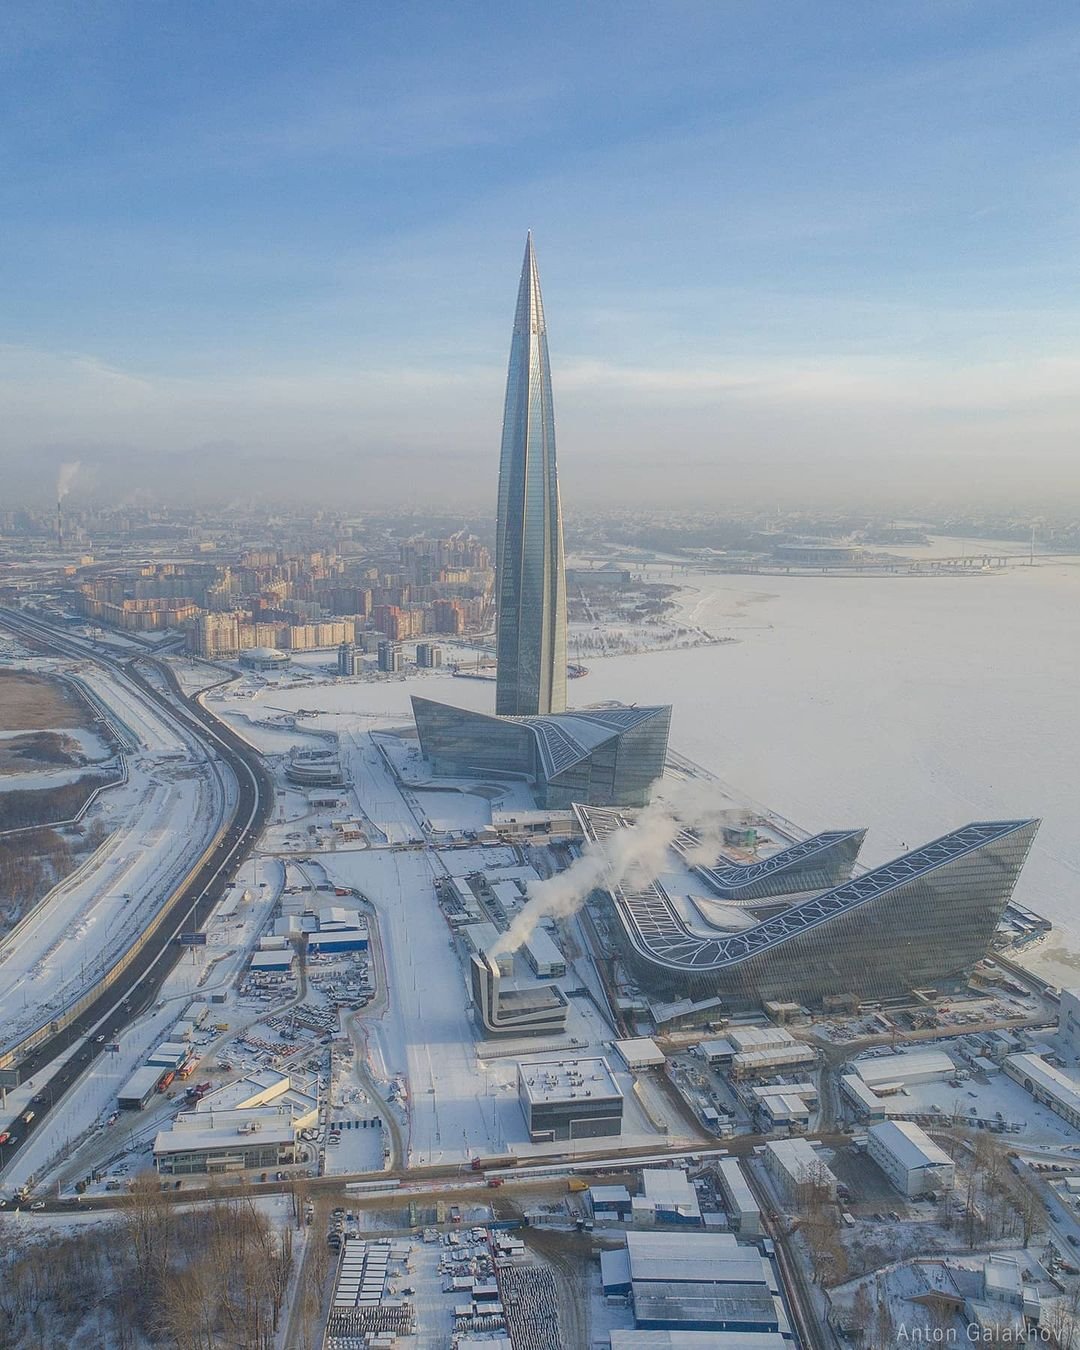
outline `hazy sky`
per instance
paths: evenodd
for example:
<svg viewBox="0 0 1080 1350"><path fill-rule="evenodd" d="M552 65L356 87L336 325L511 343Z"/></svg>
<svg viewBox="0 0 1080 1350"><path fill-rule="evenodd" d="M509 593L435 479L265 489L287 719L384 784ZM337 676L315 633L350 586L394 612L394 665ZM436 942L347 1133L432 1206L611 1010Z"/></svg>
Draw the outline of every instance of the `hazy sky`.
<svg viewBox="0 0 1080 1350"><path fill-rule="evenodd" d="M81 457L98 492L176 484L210 493L258 472L258 485L334 500L493 499L506 357L525 230L534 229L548 314L564 493L583 504L604 495L715 504L761 492L788 501L805 491L951 492L966 474L982 493L1075 494L1080 394L1080 11L1073 0L870 3L860 0L569 3L191 2L6 0L0 8L0 449L5 499L52 489L57 462Z"/></svg>

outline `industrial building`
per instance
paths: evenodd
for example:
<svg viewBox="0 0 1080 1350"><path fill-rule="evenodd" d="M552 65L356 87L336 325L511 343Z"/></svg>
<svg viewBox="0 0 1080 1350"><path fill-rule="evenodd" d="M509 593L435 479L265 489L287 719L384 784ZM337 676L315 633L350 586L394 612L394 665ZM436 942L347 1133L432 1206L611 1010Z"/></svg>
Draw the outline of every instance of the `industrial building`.
<svg viewBox="0 0 1080 1350"><path fill-rule="evenodd" d="M295 951L290 945L279 949L261 950L253 953L250 963L251 970L255 972L270 973L282 973L290 971L295 959Z"/></svg>
<svg viewBox="0 0 1080 1350"><path fill-rule="evenodd" d="M812 1065L817 1059L817 1053L811 1046L798 1042L792 1042L758 1050L749 1050L735 1053L732 1058L732 1075L737 1079L769 1075L792 1067Z"/></svg>
<svg viewBox="0 0 1080 1350"><path fill-rule="evenodd" d="M640 1070L653 1067L660 1067L664 1065L666 1057L655 1041L650 1038L643 1037L616 1041L612 1044L629 1070Z"/></svg>
<svg viewBox="0 0 1080 1350"><path fill-rule="evenodd" d="M1038 1102L1046 1106L1076 1129L1080 1129L1080 1083L1035 1054L1024 1053L1007 1056L1004 1065L1005 1073L1024 1088Z"/></svg>
<svg viewBox="0 0 1080 1350"><path fill-rule="evenodd" d="M642 1173L642 1193L632 1198L632 1211L635 1222L644 1225L676 1225L684 1227L701 1228L703 1221L697 1194L684 1171L678 1168L643 1168Z"/></svg>
<svg viewBox="0 0 1080 1350"><path fill-rule="evenodd" d="M740 1236L755 1238L761 1233L761 1215L760 1210L737 1159L726 1158L718 1160L717 1173L727 1212L733 1227Z"/></svg>
<svg viewBox="0 0 1080 1350"><path fill-rule="evenodd" d="M247 1111L212 1113L186 1112L179 1115L171 1129L160 1131L155 1138L154 1155L157 1170L164 1175L191 1175L274 1167L291 1164L295 1155L296 1130L290 1118L272 1109L257 1112Z"/></svg>
<svg viewBox="0 0 1080 1350"><path fill-rule="evenodd" d="M546 930L538 926L531 933L523 944L521 949L526 961L536 976L543 979L563 977L566 973L566 964L564 955Z"/></svg>
<svg viewBox="0 0 1080 1350"><path fill-rule="evenodd" d="M808 1191L819 1193L829 1200L836 1200L837 1178L803 1137L772 1141L766 1145L764 1156L765 1167L786 1204L799 1205Z"/></svg>
<svg viewBox="0 0 1080 1350"><path fill-rule="evenodd" d="M166 1070L175 1070L180 1068L190 1053L190 1046L181 1040L165 1042L154 1049L147 1057L147 1065L157 1067L160 1073Z"/></svg>
<svg viewBox="0 0 1080 1350"><path fill-rule="evenodd" d="M545 715L505 717L462 709L412 695L412 706L422 752L436 774L469 778L521 779L532 785L539 807L565 809L579 802L611 806L645 806L653 783L662 776L666 759L671 708L667 706L590 708Z"/></svg>
<svg viewBox="0 0 1080 1350"><path fill-rule="evenodd" d="M796 1043L793 1034L783 1027L746 1025L729 1027L726 1038L730 1043L735 1053L750 1053L789 1047Z"/></svg>
<svg viewBox="0 0 1080 1350"><path fill-rule="evenodd" d="M851 1106L857 1119L865 1121L876 1121L885 1119L889 1114L885 1100L873 1089L866 1084L858 1074L853 1072L841 1075L840 1080L841 1093Z"/></svg>
<svg viewBox="0 0 1080 1350"><path fill-rule="evenodd" d="M557 985L530 986L519 988L505 983L497 962L488 956L474 955L468 960L473 1008L486 1035L495 1035L560 1034L565 1030L569 1009L568 1000Z"/></svg>
<svg viewBox="0 0 1080 1350"><path fill-rule="evenodd" d="M192 1175L288 1165L295 1161L298 1132L318 1122L318 1098L316 1085L299 1081L271 1069L259 1070L203 1096L192 1109L180 1112L170 1128L159 1131L154 1142L155 1165L162 1175Z"/></svg>
<svg viewBox="0 0 1080 1350"><path fill-rule="evenodd" d="M518 1093L531 1143L539 1143L617 1135L621 1133L624 1102L623 1093L605 1059L597 1057L517 1063Z"/></svg>
<svg viewBox="0 0 1080 1350"><path fill-rule="evenodd" d="M133 1073L118 1092L117 1097L119 1108L129 1110L142 1110L152 1098L163 1075L163 1070L159 1067L144 1064Z"/></svg>
<svg viewBox="0 0 1080 1350"><path fill-rule="evenodd" d="M957 1073L956 1065L945 1052L938 1050L913 1050L901 1053L889 1053L855 1061L853 1067L865 1084L872 1090L880 1095L898 1091L903 1087L936 1081L946 1081Z"/></svg>
<svg viewBox="0 0 1080 1350"><path fill-rule="evenodd" d="M369 931L365 919L354 917L354 926L347 928L330 927L308 935L307 949L309 954L327 954L362 951L367 951L369 947Z"/></svg>
<svg viewBox="0 0 1080 1350"><path fill-rule="evenodd" d="M793 1133L807 1131L810 1125L811 1109L806 1100L798 1093L778 1093L758 1098L756 1108L757 1114L766 1133L785 1131Z"/></svg>
<svg viewBox="0 0 1080 1350"><path fill-rule="evenodd" d="M717 1067L731 1064L736 1052L732 1041L726 1037L702 1041L699 1046L699 1050L710 1066Z"/></svg>
<svg viewBox="0 0 1080 1350"><path fill-rule="evenodd" d="M621 1185L592 1186L588 1192L588 1200L589 1210L595 1223L629 1222L632 1217L633 1211L632 1197L626 1187Z"/></svg>
<svg viewBox="0 0 1080 1350"><path fill-rule="evenodd" d="M870 1127L867 1137L867 1153L903 1195L913 1197L932 1191L946 1191L954 1188L955 1166L951 1157L914 1122L889 1120Z"/></svg>
<svg viewBox="0 0 1080 1350"><path fill-rule="evenodd" d="M501 935L499 930L489 922L464 925L458 930L461 936L462 943L467 954L483 956L497 944ZM500 976L508 979L512 977L514 961L513 952L503 951L491 958L496 963Z"/></svg>
<svg viewBox="0 0 1080 1350"><path fill-rule="evenodd" d="M818 1004L829 998L870 999L898 996L964 976L985 955L1039 827L1037 819L972 823L888 863L812 896L795 894L784 908L735 931L711 928L701 913L691 917L671 898L660 879L646 885L621 884L608 889L627 962L644 989L657 996L696 999L719 998L731 1009L755 1007L770 1001ZM580 804L575 805L587 840L601 842L633 824L632 813Z"/></svg>
<svg viewBox="0 0 1080 1350"><path fill-rule="evenodd" d="M760 1336L790 1334L775 1271L755 1247L739 1246L733 1234L670 1234L629 1232L625 1248L601 1252L601 1277L605 1295L630 1294L637 1333L649 1332L675 1338L660 1344L714 1346L718 1335L739 1336L728 1344L751 1348L770 1344ZM708 1333L691 1340L691 1333Z"/></svg>
<svg viewBox="0 0 1080 1350"><path fill-rule="evenodd" d="M577 816L570 810L531 811L527 810L500 811L491 812L491 827L500 837L512 842L572 840L581 838L581 828Z"/></svg>

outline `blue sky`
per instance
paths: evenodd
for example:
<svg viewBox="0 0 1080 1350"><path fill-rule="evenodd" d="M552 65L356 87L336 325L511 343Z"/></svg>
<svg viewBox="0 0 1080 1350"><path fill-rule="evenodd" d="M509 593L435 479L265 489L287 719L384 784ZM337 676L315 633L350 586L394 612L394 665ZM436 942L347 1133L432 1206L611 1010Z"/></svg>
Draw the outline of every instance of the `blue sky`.
<svg viewBox="0 0 1080 1350"><path fill-rule="evenodd" d="M166 482L179 463L317 492L324 472L346 490L389 501L407 486L465 500L492 492L505 361L524 230L535 231L548 310L564 483L581 503L597 499L617 462L624 496L690 501L846 485L856 494L960 483L975 464L993 492L1073 490L1080 375L1078 247L1080 13L1074 4L838 2L584 3L79 3L9 0L0 14L0 293L0 456L12 491L49 490L55 461L82 458L88 487L114 491L114 478Z"/></svg>

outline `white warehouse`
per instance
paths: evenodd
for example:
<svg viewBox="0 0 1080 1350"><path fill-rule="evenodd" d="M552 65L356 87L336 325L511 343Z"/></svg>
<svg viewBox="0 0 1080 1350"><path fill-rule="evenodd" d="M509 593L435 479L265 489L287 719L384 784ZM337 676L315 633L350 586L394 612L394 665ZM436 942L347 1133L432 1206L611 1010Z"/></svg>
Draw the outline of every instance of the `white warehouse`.
<svg viewBox="0 0 1080 1350"><path fill-rule="evenodd" d="M957 1072L957 1067L947 1054L939 1050L918 1050L900 1053L890 1053L855 1061L853 1066L863 1081L874 1091L883 1094L898 1090L906 1086L949 1079Z"/></svg>
<svg viewBox="0 0 1080 1350"><path fill-rule="evenodd" d="M952 1190L955 1180L955 1166L952 1158L917 1125L911 1122L889 1120L873 1126L868 1131L867 1151L869 1155L902 1194L910 1198L934 1190Z"/></svg>
<svg viewBox="0 0 1080 1350"><path fill-rule="evenodd" d="M522 948L525 958L537 978L556 978L566 975L566 967L564 955L547 932L542 928L537 927L527 938Z"/></svg>
<svg viewBox="0 0 1080 1350"><path fill-rule="evenodd" d="M836 1200L837 1179L806 1139L796 1137L769 1142L765 1149L764 1160L766 1169L787 1204L798 1204L808 1190L819 1191L825 1199Z"/></svg>

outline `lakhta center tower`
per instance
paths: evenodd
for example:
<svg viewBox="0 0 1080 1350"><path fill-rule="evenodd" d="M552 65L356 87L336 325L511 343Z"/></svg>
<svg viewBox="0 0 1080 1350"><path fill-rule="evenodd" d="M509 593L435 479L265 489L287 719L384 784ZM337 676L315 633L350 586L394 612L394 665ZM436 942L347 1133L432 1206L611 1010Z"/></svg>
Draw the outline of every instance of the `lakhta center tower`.
<svg viewBox="0 0 1080 1350"><path fill-rule="evenodd" d="M620 706L609 703L567 711L567 600L562 518L557 472L552 392L544 311L532 235L528 236L520 279L508 371L499 468L495 591L497 668L495 713L470 711L413 695L412 704L422 753L434 774L477 780L525 779L538 807L563 811L574 804L642 806L649 800L651 788L664 772L671 710L669 706Z"/></svg>
<svg viewBox="0 0 1080 1350"><path fill-rule="evenodd" d="M498 494L496 570L497 648L496 714L513 716L558 713L566 708L566 586L562 518L557 471L552 391L544 311L532 234L528 234L517 299L509 363L502 433Z"/></svg>

